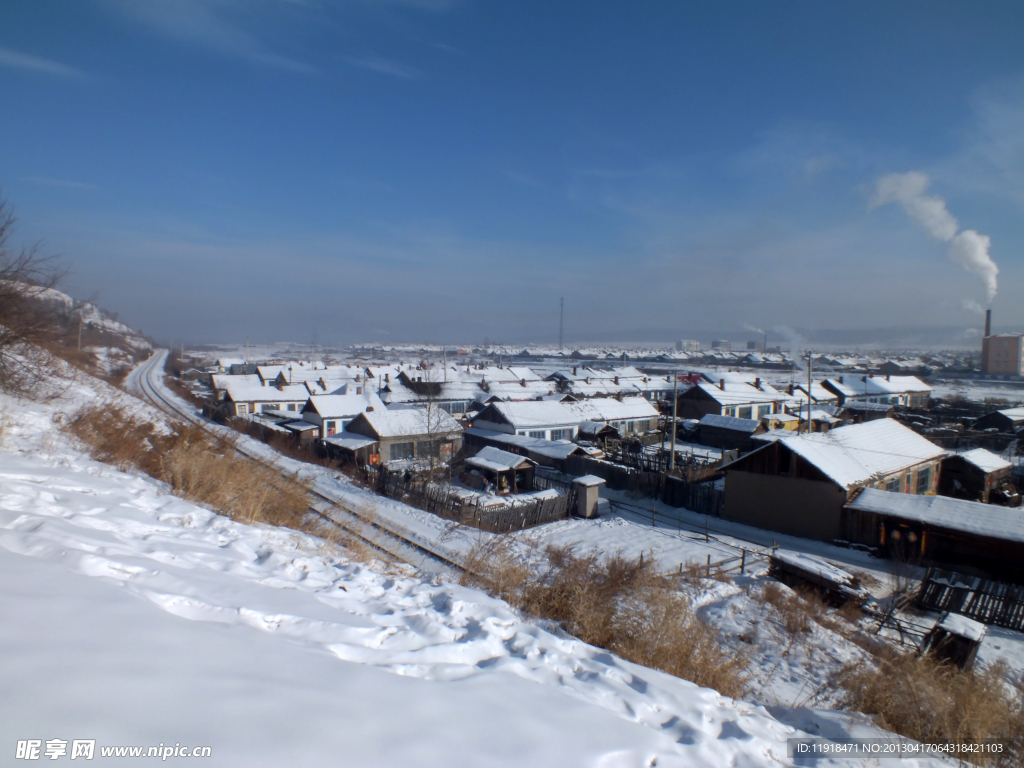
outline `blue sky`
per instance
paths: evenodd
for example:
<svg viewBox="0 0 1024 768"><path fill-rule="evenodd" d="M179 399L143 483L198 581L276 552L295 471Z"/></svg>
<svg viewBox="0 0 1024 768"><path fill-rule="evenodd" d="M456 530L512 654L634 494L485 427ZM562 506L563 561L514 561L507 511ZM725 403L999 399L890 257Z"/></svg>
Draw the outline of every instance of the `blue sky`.
<svg viewBox="0 0 1024 768"><path fill-rule="evenodd" d="M1019 2L772 2L535 2L528 0L6 0L0 8L0 184L20 215L19 235L67 258L73 266L65 287L120 312L125 319L159 338L207 341L309 339L315 329L321 341L549 340L557 337L558 297L566 297L566 338L673 338L757 327L862 328L941 325L980 327L976 306L988 303L982 279L948 258L949 248L897 204L870 205L882 176L919 172L961 227L989 235L1000 284L993 305L998 326L1024 326L1019 296L1024 269L1024 8Z"/></svg>

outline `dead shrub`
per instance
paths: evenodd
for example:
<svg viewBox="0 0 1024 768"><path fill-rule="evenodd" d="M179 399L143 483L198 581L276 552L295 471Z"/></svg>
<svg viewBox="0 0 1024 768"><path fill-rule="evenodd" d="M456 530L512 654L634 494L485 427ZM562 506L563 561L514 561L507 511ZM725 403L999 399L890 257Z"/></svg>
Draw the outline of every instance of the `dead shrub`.
<svg viewBox="0 0 1024 768"><path fill-rule="evenodd" d="M199 426L174 424L167 433L161 433L150 423L127 415L110 403L84 407L69 419L65 428L88 445L93 458L125 470L134 468L167 483L175 494L212 508L237 520L298 527L309 506L308 494L304 486L272 469L240 456L230 442L212 436Z"/></svg>
<svg viewBox="0 0 1024 768"><path fill-rule="evenodd" d="M540 567L532 567L515 555L505 537L496 537L473 550L461 582L481 587L523 611L558 623L563 629L588 644L606 648L627 659L715 689L727 696L740 697L747 691L746 658L725 652L715 631L692 613L688 601L676 590L670 580L655 571L651 560L625 558L620 555L605 558L596 553L577 555L572 547L548 547Z"/></svg>
<svg viewBox="0 0 1024 768"><path fill-rule="evenodd" d="M898 734L923 742L940 743L971 742L993 739L1002 742L1004 752L987 756L972 755L972 761L982 765L1019 766L1024 758L1024 689L1018 679L1012 692L1005 680L1006 668L1000 663L982 669L962 671L931 656L921 657L907 653L877 660L877 666L851 664L841 670L831 682L843 691L842 704L848 708L875 716L879 725Z"/></svg>

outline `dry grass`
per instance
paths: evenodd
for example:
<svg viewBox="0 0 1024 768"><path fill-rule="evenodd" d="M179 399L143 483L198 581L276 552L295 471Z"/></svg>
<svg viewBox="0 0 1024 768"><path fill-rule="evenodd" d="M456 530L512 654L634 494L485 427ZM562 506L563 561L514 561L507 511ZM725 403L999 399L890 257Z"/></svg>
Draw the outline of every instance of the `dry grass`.
<svg viewBox="0 0 1024 768"><path fill-rule="evenodd" d="M747 659L724 651L714 630L692 613L689 604L668 579L655 572L652 562L621 557L601 558L597 554L577 555L571 547L547 547L542 567L533 569L514 555L506 539L496 536L491 542L473 549L462 582L485 589L521 610L558 623L565 631L590 644L605 648L633 662L661 670L734 697L742 697L747 690Z"/></svg>
<svg viewBox="0 0 1024 768"><path fill-rule="evenodd" d="M258 522L299 528L309 506L307 490L300 483L273 470L239 456L230 442L214 437L194 425L177 425L167 434L162 434L150 423L126 415L114 405L99 404L82 408L67 421L65 429L89 445L93 458L124 470L135 468L170 485L174 493L247 523Z"/></svg>
<svg viewBox="0 0 1024 768"><path fill-rule="evenodd" d="M971 759L981 765L1020 766L1024 756L1024 688L1019 679L1013 687L1005 682L1006 668L999 663L980 670L961 671L947 662L940 662L931 656L919 657L912 654L899 654L879 661L877 668L855 663L841 670L833 682L844 691L842 699L845 707L875 716L879 725L907 737L924 742L976 742L990 738L1002 742L1004 751L987 759Z"/></svg>

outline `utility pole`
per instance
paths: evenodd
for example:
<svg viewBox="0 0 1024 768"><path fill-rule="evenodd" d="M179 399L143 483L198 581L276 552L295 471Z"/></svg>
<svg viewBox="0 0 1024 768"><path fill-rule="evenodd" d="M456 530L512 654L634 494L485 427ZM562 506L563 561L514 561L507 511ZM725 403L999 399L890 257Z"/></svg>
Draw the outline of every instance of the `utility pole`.
<svg viewBox="0 0 1024 768"><path fill-rule="evenodd" d="M671 433L671 451L669 463L669 469L674 471L675 465L676 428L677 422L677 406L678 400L677 395L678 371L673 371L673 403Z"/></svg>
<svg viewBox="0 0 1024 768"><path fill-rule="evenodd" d="M559 336L559 350L561 353L563 346L563 338L564 316L564 297L560 297L560 313Z"/></svg>
<svg viewBox="0 0 1024 768"><path fill-rule="evenodd" d="M808 402L808 408L807 433L810 434L811 430L811 403L812 397L811 393L812 375L812 371L811 367L812 363L811 353L808 349L807 357L808 387L807 386Z"/></svg>

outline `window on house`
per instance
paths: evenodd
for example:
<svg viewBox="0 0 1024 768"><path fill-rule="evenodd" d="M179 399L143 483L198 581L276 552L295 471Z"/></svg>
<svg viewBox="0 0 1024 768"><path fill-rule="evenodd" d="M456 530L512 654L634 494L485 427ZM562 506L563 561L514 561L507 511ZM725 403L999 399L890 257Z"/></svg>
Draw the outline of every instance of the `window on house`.
<svg viewBox="0 0 1024 768"><path fill-rule="evenodd" d="M414 452L414 442L404 442L402 443L392 443L390 446L390 460L393 461L410 458L413 458Z"/></svg>
<svg viewBox="0 0 1024 768"><path fill-rule="evenodd" d="M296 411L297 409L297 404L293 403L289 403L287 406L287 410L290 411Z"/></svg>
<svg viewBox="0 0 1024 768"><path fill-rule="evenodd" d="M534 438L545 439L546 432L542 430L539 431L530 431L528 434L529 437Z"/></svg>
<svg viewBox="0 0 1024 768"><path fill-rule="evenodd" d="M886 483L885 490L891 492L900 492L900 477L889 479Z"/></svg>
<svg viewBox="0 0 1024 768"><path fill-rule="evenodd" d="M276 410L279 408L278 404L270 403L262 404L261 409L264 412L272 410Z"/></svg>
<svg viewBox="0 0 1024 768"><path fill-rule="evenodd" d="M244 415L248 414L248 403L237 403L236 406L236 413L239 415Z"/></svg>
<svg viewBox="0 0 1024 768"><path fill-rule="evenodd" d="M551 440L571 439L571 430L565 429L552 429L551 432Z"/></svg>
<svg viewBox="0 0 1024 768"><path fill-rule="evenodd" d="M424 441L417 441L415 447L415 453L418 458L425 458L432 455L436 455L436 451L432 448L432 444L430 440Z"/></svg>
<svg viewBox="0 0 1024 768"><path fill-rule="evenodd" d="M752 416L752 406L745 406L738 409L738 414L739 418L750 419Z"/></svg>
<svg viewBox="0 0 1024 768"><path fill-rule="evenodd" d="M771 405L764 405L758 407L758 418L763 418L771 414Z"/></svg>
<svg viewBox="0 0 1024 768"><path fill-rule="evenodd" d="M930 482L931 474L930 467L923 467L918 470L917 479L917 485L916 492L918 495L927 493L930 487Z"/></svg>

